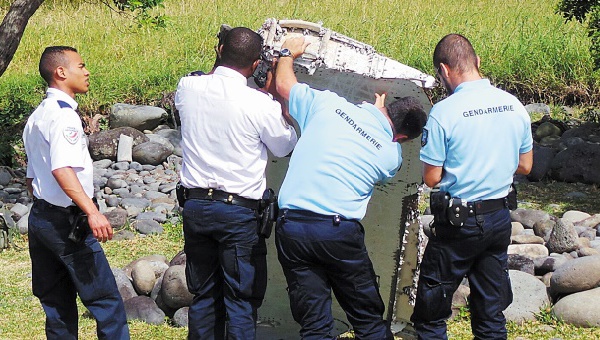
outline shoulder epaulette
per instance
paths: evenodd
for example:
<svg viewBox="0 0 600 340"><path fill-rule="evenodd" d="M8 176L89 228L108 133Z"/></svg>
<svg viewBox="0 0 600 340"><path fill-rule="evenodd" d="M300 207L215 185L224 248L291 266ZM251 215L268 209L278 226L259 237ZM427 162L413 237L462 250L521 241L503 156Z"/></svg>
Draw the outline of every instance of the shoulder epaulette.
<svg viewBox="0 0 600 340"><path fill-rule="evenodd" d="M70 105L66 102L61 100L57 100L57 102L60 108L68 108L72 109L71 105Z"/></svg>
<svg viewBox="0 0 600 340"><path fill-rule="evenodd" d="M194 71L187 74L186 76L201 76L206 74L202 71L198 70L199 71Z"/></svg>

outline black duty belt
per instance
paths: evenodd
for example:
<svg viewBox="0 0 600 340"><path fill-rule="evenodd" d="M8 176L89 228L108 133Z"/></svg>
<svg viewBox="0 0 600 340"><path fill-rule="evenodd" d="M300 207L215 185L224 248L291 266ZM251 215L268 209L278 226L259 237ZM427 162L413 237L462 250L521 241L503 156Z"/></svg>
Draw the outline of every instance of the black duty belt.
<svg viewBox="0 0 600 340"><path fill-rule="evenodd" d="M238 195L229 193L220 190L209 188L211 189L197 188L191 188L187 190L187 199L213 200L244 207L256 210L259 206L259 200L255 200L242 197Z"/></svg>
<svg viewBox="0 0 600 340"><path fill-rule="evenodd" d="M475 215L487 214L495 211L503 209L508 207L507 203L508 203L506 198L501 198L497 199L483 200L472 202L468 202L467 205L469 212Z"/></svg>
<svg viewBox="0 0 600 340"><path fill-rule="evenodd" d="M299 220L307 220L328 221L332 221L334 225L339 225L341 221L358 221L353 219L348 219L338 214L330 215L325 215L306 210L298 209L280 209L280 214L284 219Z"/></svg>

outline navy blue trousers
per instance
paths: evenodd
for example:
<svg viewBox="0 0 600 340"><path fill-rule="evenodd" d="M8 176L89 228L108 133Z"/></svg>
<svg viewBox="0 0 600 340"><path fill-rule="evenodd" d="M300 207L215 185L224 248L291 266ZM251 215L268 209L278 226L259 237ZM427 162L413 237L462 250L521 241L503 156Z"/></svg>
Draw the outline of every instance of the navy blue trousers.
<svg viewBox="0 0 600 340"><path fill-rule="evenodd" d="M301 325L300 336L304 339L335 339L334 330L334 321L331 309L332 300L331 295L332 290L353 328L356 339L393 339L389 327L383 319L385 306L379 293L376 276L364 243L364 230L359 221L340 220L338 224L331 216L319 215L308 211L290 210L283 210L276 227L276 242L278 257L287 281L291 310L295 321Z"/></svg>
<svg viewBox="0 0 600 340"><path fill-rule="evenodd" d="M76 299L78 293L81 300L96 320L97 324L97 335L99 339L129 339L129 331L122 300L109 264L98 241L89 232L84 242L77 244L67 239L70 229L68 209L51 206L42 200L36 200L33 205L28 222L29 250L32 263L32 286L33 294L38 297L46 314L46 339L78 339L78 315Z"/></svg>
<svg viewBox="0 0 600 340"><path fill-rule="evenodd" d="M191 199L186 201L183 213L183 224L185 243L184 249L186 254L186 277L189 290L194 296L188 315L189 339L237 339L250 340L255 338L257 311L265 295L267 276L265 239L257 234L257 219L254 210L247 208L215 201Z"/></svg>
<svg viewBox="0 0 600 340"><path fill-rule="evenodd" d="M450 317L452 297L465 275L468 279L471 293L469 301L472 331L476 339L507 339L506 322L503 311L513 301L507 262L507 248L510 243L511 229L511 222L508 208L487 214L478 216L479 224L475 217L470 217L463 227L435 224L435 234L429 239L420 268L420 275L414 312L411 318L420 339L447 339L446 330L446 320Z"/></svg>

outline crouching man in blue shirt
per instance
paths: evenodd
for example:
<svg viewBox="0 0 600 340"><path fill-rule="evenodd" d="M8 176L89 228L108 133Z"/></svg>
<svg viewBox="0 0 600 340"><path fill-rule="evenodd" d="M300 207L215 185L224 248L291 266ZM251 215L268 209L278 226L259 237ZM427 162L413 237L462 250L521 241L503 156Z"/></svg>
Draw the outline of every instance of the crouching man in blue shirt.
<svg viewBox="0 0 600 340"><path fill-rule="evenodd" d="M423 107L412 97L402 98L384 107L385 95L376 95L375 105L364 103L356 106L331 91L318 91L298 82L293 70L294 58L300 56L308 44L301 38L292 38L284 42L278 62L276 77L277 92L289 102L289 111L298 123L302 134L291 157L289 168L280 191L279 202L281 209L276 229L276 242L278 257L286 277L293 317L301 326L300 334L303 339L334 339L334 321L331 311L331 293L332 289L352 325L357 339L392 339L392 335L383 317L385 306L379 293L375 273L364 244L364 229L360 222L364 216L376 183L388 180L396 174L402 162L401 143L418 137L427 119Z"/></svg>

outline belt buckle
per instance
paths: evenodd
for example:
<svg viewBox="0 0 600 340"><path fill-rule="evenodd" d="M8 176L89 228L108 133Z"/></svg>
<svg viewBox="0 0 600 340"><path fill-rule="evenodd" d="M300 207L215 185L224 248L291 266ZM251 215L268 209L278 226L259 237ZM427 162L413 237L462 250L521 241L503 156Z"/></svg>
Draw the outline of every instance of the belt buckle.
<svg viewBox="0 0 600 340"><path fill-rule="evenodd" d="M212 197L213 193L213 189L211 188L208 189L207 197L212 200L213 199Z"/></svg>
<svg viewBox="0 0 600 340"><path fill-rule="evenodd" d="M231 204L232 204L233 199L233 195L229 194L227 200L228 203Z"/></svg>

